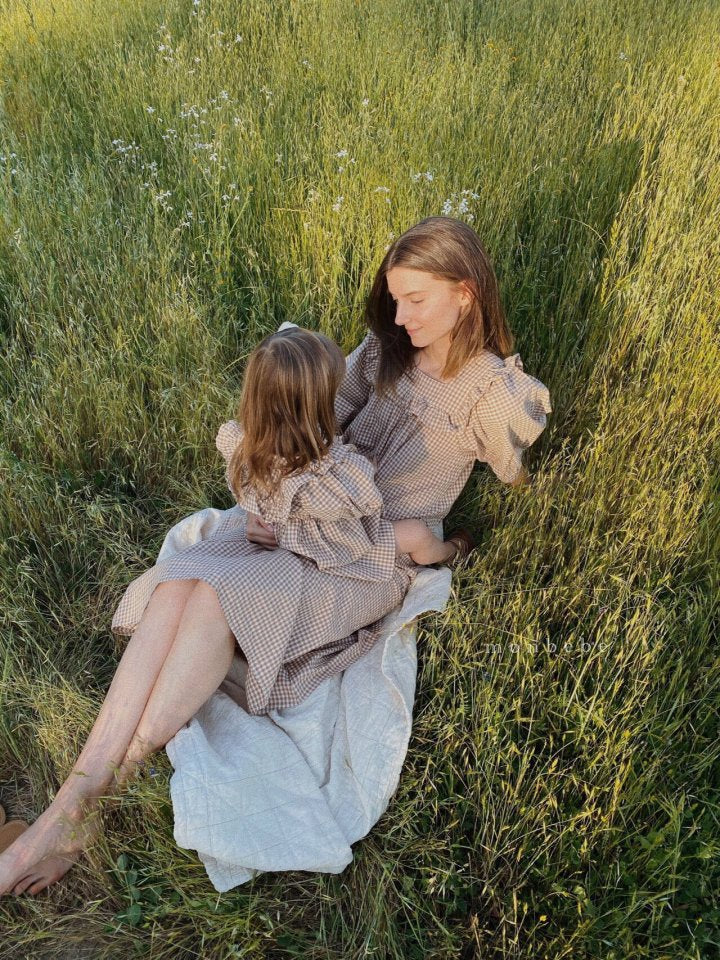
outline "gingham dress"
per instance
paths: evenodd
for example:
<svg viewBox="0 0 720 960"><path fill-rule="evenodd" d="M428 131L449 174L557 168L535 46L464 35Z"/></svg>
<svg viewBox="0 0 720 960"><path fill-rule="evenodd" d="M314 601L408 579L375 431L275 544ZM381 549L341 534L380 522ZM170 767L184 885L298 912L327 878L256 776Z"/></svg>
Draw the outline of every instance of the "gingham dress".
<svg viewBox="0 0 720 960"><path fill-rule="evenodd" d="M278 546L313 560L320 569L364 580L391 580L394 573L396 551L393 525L382 517L383 503L382 496L374 481L375 468L353 445L344 443L342 436L336 436L325 456L298 475L281 477L270 495L261 494L246 482L238 492L237 502L245 510L256 514L271 524ZM226 481L231 492L229 468L232 455L243 434L241 425L235 419L220 425L215 444L226 460Z"/></svg>
<svg viewBox="0 0 720 960"><path fill-rule="evenodd" d="M391 578L379 580L359 579L320 569L314 560L280 547L270 551L246 539L244 511L233 511L212 536L151 567L128 585L110 625L115 634L132 634L156 585L172 579L201 579L213 585L230 628L247 662L246 690L249 714L259 714L299 703L325 679L341 671L364 654L379 638L383 616L399 604L418 569L407 554L396 556ZM372 462L386 520L417 517L432 523L443 520L464 487L476 459L488 463L501 481L512 482L520 472L522 451L542 432L551 408L547 387L524 372L518 354L503 360L485 350L470 360L452 381L438 381L416 368L399 378L394 392L380 398L373 387L380 346L377 338L371 331L347 359L346 374L336 399L336 412L344 440Z"/></svg>

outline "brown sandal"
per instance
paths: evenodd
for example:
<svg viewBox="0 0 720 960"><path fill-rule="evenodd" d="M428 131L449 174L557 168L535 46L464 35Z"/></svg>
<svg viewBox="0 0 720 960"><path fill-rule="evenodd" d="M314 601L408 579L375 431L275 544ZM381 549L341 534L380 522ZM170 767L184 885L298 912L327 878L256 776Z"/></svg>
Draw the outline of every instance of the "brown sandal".
<svg viewBox="0 0 720 960"><path fill-rule="evenodd" d="M24 821L18 820L7 820L6 810L0 804L0 853L9 847L30 825Z"/></svg>
<svg viewBox="0 0 720 960"><path fill-rule="evenodd" d="M0 854L6 849L23 833L28 829L29 824L23 821L17 820L9 820L0 827Z"/></svg>
<svg viewBox="0 0 720 960"><path fill-rule="evenodd" d="M448 542L452 542L456 547L456 553L448 560L443 563L452 571L465 561L469 555L476 547L476 541L470 532L463 527L452 532L447 538Z"/></svg>

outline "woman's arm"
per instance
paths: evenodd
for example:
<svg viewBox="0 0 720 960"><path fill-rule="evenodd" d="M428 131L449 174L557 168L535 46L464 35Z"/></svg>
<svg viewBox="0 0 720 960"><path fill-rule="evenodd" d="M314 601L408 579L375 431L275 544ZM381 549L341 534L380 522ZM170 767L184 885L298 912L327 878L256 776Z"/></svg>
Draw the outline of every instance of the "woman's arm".
<svg viewBox="0 0 720 960"><path fill-rule="evenodd" d="M369 377L371 362L377 353L378 347L377 339L371 331L366 336L357 348L349 354L346 360L346 372L335 399L335 409L339 430L343 432L361 409L368 401L371 385Z"/></svg>

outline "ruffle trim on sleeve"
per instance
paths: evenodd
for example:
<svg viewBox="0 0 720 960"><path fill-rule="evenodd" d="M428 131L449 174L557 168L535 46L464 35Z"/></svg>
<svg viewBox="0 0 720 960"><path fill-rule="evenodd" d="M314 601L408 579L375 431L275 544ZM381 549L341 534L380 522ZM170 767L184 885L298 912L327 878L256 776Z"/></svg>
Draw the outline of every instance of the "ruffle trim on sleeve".
<svg viewBox="0 0 720 960"><path fill-rule="evenodd" d="M470 416L465 438L468 446L473 445L477 459L488 463L500 481L511 483L517 478L522 468L522 454L538 437L546 427L547 417L552 411L549 391L543 383L524 372L523 363L518 353L504 359L498 358L494 371L476 385L477 400Z"/></svg>

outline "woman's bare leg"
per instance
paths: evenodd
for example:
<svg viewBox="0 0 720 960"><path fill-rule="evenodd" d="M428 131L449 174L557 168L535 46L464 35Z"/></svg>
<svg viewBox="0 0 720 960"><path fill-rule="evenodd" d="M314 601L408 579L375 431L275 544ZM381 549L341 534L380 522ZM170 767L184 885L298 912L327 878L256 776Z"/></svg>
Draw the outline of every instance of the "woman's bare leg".
<svg viewBox="0 0 720 960"><path fill-rule="evenodd" d="M82 807L84 802L103 793L123 757L144 710L159 673L175 638L185 605L198 580L178 580L159 584L152 594L141 621L127 644L102 706L84 747L70 773L48 808L0 857L0 895L7 893L23 879L31 868L55 854L53 864L46 863L46 868L61 876L75 860L92 831L87 823L81 828L88 811Z"/></svg>

